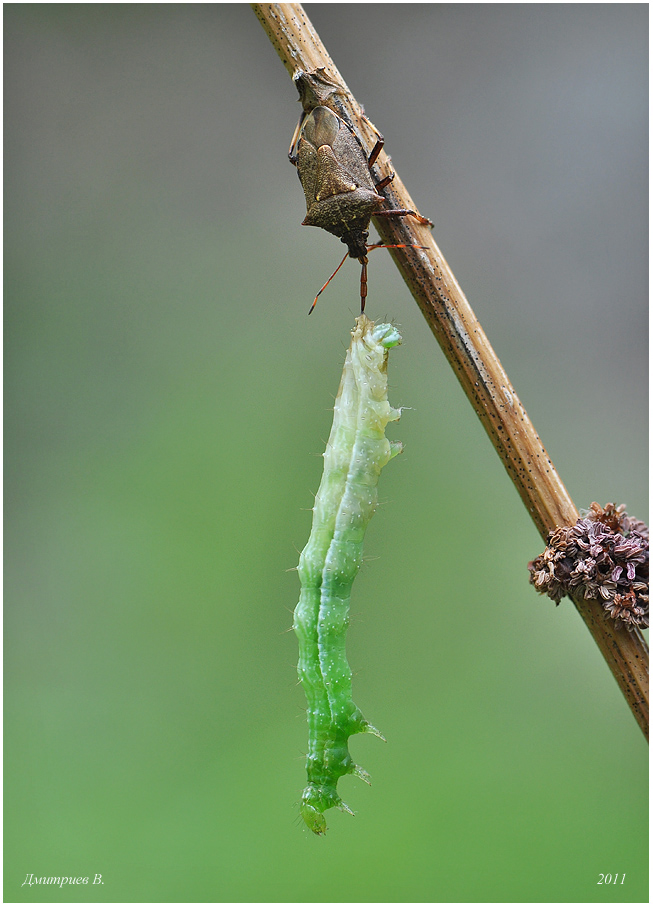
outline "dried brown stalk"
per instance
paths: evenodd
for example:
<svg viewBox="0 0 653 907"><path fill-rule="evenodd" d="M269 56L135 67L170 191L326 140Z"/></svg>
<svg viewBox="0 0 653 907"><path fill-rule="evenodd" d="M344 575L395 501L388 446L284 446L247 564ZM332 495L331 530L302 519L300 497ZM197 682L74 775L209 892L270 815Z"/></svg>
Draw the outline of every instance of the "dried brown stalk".
<svg viewBox="0 0 653 907"><path fill-rule="evenodd" d="M411 222L411 218L375 218L375 225L384 243L420 244L427 249L396 249L391 253L402 275L484 427L543 539L556 526L575 524L579 514L463 292L432 237L430 229ZM251 4L291 77L300 70L307 72L324 67L328 76L342 87L335 110L355 130L365 148L372 149L376 140L371 125L346 85L300 4ZM574 602L601 651L644 734L648 738L648 647L639 630L629 631L606 619L601 602L581 599ZM391 207L418 210L397 173L384 193ZM392 172L387 155L382 151L375 166L381 178Z"/></svg>

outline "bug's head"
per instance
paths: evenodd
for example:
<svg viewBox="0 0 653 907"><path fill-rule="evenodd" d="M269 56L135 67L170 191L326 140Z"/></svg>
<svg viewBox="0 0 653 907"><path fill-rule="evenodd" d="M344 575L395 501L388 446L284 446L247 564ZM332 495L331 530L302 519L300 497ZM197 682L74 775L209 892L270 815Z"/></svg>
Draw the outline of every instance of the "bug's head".
<svg viewBox="0 0 653 907"><path fill-rule="evenodd" d="M367 256L367 243L369 235L368 231L353 231L343 235L340 240L347 245L349 252L349 256L359 260Z"/></svg>

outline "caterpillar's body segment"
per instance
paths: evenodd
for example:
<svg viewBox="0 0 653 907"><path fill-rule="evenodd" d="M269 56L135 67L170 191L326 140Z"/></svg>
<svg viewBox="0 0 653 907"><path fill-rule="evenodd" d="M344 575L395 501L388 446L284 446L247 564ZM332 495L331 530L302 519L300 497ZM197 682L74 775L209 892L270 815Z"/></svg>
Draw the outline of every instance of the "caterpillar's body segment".
<svg viewBox="0 0 653 907"><path fill-rule="evenodd" d="M348 738L355 733L369 732L381 736L367 721L352 701L351 674L345 651L351 588L361 564L364 533L377 504L377 484L381 469L402 447L385 439L386 424L399 418L401 411L390 406L387 399L387 351L402 341L398 332L392 325L375 325L362 314L356 321L334 409L334 421L324 457L324 473L315 501L311 536L298 561L301 593L294 617L294 628L299 641L298 673L306 694L309 731L309 747L306 764L308 784L302 795L301 813L308 827L318 835L326 832L325 810L334 806L351 813L336 791L339 777L351 773L369 782L368 774L353 762L348 749Z"/></svg>

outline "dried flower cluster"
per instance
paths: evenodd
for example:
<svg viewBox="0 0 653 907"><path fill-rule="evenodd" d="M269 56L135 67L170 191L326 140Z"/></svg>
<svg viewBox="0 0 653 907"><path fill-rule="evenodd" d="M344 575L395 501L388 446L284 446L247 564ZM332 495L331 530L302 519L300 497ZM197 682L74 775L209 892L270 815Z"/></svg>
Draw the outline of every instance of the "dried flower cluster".
<svg viewBox="0 0 653 907"><path fill-rule="evenodd" d="M648 582L649 532L646 523L627 516L624 504L618 507L609 503L603 508L594 502L586 516L578 520L574 526L557 528L549 534L545 552L529 564L530 581L540 593L546 594L558 604L564 596L581 594L585 599L601 600L609 617L631 630L636 627L645 628L649 626Z"/></svg>

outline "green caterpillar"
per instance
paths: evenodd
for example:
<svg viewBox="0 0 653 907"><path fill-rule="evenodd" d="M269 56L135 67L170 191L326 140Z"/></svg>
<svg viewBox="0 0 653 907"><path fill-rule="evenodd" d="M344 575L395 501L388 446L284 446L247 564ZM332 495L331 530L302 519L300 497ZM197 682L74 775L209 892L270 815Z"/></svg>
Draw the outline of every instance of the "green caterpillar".
<svg viewBox="0 0 653 907"><path fill-rule="evenodd" d="M369 784L369 775L353 762L347 746L351 734L368 732L384 739L377 729L367 722L352 700L351 675L345 651L351 588L361 564L364 533L376 507L378 477L383 466L402 449L400 443L390 443L385 437L386 424L399 418L401 411L390 406L387 397L387 351L401 342L401 334L390 324L375 325L364 315L357 317L334 409L334 420L324 456L324 471L313 509L313 520L310 538L300 557L298 569L302 592L294 613L294 629L299 641L298 673L307 699L309 746L306 764L308 783L301 796L301 814L308 827L319 836L327 831L323 812L333 806L354 815L337 793L337 779L346 774L354 774Z"/></svg>

